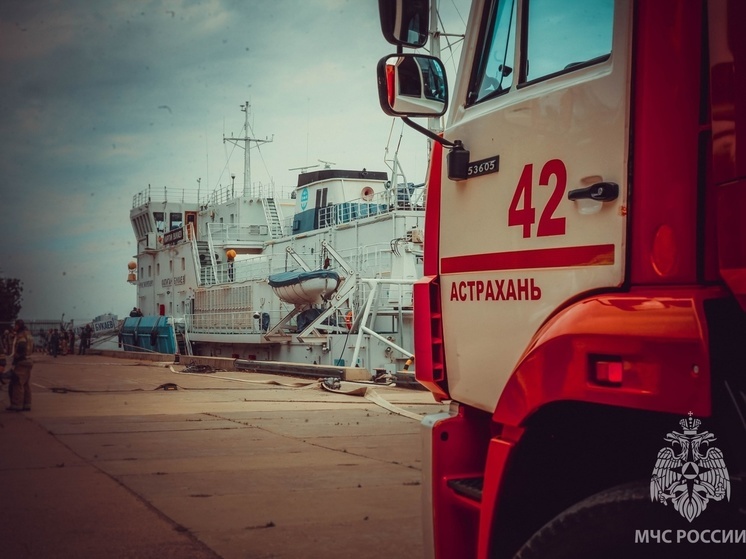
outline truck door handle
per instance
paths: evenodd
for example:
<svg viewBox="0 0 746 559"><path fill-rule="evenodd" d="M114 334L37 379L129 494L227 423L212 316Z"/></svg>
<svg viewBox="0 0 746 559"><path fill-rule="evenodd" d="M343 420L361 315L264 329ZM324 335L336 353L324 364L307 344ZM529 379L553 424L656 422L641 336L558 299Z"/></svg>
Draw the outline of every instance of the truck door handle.
<svg viewBox="0 0 746 559"><path fill-rule="evenodd" d="M611 182L599 182L587 187L579 189L575 189L568 192L568 199L573 200L588 199L598 201L606 202L615 200L619 194L619 188L618 184Z"/></svg>

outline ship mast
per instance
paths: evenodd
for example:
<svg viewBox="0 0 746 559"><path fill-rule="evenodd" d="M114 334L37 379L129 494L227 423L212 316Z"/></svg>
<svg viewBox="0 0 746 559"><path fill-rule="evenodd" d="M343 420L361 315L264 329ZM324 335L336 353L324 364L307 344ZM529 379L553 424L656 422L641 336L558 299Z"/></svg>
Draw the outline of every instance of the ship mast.
<svg viewBox="0 0 746 559"><path fill-rule="evenodd" d="M224 142L229 141L235 145L239 145L238 142L243 142L244 155L244 178L243 193L244 197L254 198L255 194L253 186L251 182L251 169L250 156L251 142L255 142L257 145L274 141L272 137L263 139L253 138L249 136L251 129L249 124L250 104L248 101L240 106L245 115L244 131L245 137L224 137Z"/></svg>

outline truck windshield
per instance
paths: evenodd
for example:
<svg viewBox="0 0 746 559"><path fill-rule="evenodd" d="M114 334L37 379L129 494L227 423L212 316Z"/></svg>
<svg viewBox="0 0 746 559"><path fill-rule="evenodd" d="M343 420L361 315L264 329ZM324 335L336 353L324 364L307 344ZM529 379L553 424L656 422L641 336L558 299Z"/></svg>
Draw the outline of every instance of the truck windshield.
<svg viewBox="0 0 746 559"><path fill-rule="evenodd" d="M483 45L474 87L472 89L472 97L471 102L475 103L499 94L511 88L513 80L512 70L515 48L515 23L516 19L515 0L491 2L487 16L489 20L484 35L486 39Z"/></svg>
<svg viewBox="0 0 746 559"><path fill-rule="evenodd" d="M526 33L526 62L523 63L524 77L521 81L534 81L603 60L610 54L612 43L614 0L578 0L559 2L552 0L532 0L528 3Z"/></svg>
<svg viewBox="0 0 746 559"><path fill-rule="evenodd" d="M554 0L532 0L526 3L522 15L521 27L524 31L525 50L521 51L520 62L520 83L537 81L603 61L609 57L612 44L614 0L569 0L561 2ZM510 90L515 80L514 66L516 43L516 0L494 0L487 3L483 17L486 24L482 32L469 95L468 104L472 104L492 98Z"/></svg>

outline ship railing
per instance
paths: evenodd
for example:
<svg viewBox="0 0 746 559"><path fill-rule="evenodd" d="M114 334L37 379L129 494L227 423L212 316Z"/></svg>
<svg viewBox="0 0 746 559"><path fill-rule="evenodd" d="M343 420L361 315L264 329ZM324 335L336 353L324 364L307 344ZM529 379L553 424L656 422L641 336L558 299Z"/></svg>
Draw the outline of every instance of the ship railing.
<svg viewBox="0 0 746 559"><path fill-rule="evenodd" d="M200 206L205 209L211 206L215 206L229 202L243 195L243 191L237 191L233 185L224 187L218 187L206 196L200 199ZM290 198L294 188L290 187L286 188L277 188L274 184L266 185L259 182L254 183L253 192L260 198L270 198L283 197Z"/></svg>
<svg viewBox="0 0 746 559"><path fill-rule="evenodd" d="M358 246L352 249L338 250L339 254L363 277L380 277L381 273L386 274L391 270L392 264L392 251L390 242L383 242Z"/></svg>
<svg viewBox="0 0 746 559"><path fill-rule="evenodd" d="M147 188L134 195L132 208L136 208L152 202L157 203L169 202L186 204L185 203L198 205L203 209L228 202L237 197L233 187L225 187L221 186L208 193L202 192L199 188L195 189L160 187L153 188L150 184Z"/></svg>
<svg viewBox="0 0 746 559"><path fill-rule="evenodd" d="M411 316L412 312L411 308L407 308L407 302L410 306L412 301L407 301L405 294L408 290L411 294L411 287L418 281L414 279L387 279L365 278L360 281L369 287L360 318L356 320L357 328L357 335L351 362L356 363L366 334L378 339L408 358L413 357L413 353L402 347L402 340L394 340L385 337L375 331L372 327L376 317L382 309L382 301L386 298L383 293L384 286L397 286L400 299L399 304L394 306L399 316L399 324L403 323L405 315ZM399 327L399 336L403 328Z"/></svg>
<svg viewBox="0 0 746 559"><path fill-rule="evenodd" d="M211 276L212 283L218 283L217 268L217 262L215 248L213 240L212 235L208 234L208 246L210 262L210 270L212 271ZM209 225L208 228L209 231Z"/></svg>
<svg viewBox="0 0 746 559"><path fill-rule="evenodd" d="M362 344L362 335L367 334L380 339L409 358L412 353L398 346L395 339L385 338L373 329L374 322L384 316L397 316L399 325L403 323L406 316L412 316L411 301L404 297L399 305L391 306L387 296L387 288L398 288L400 293L405 293L414 284L415 280L362 279L358 302L354 304L355 308L362 309L357 332L355 346L358 352ZM189 340L191 334L263 334L279 323L288 312L285 311L240 310L242 311L200 312L184 315L185 339ZM318 327L332 331L348 331L345 327L345 315L349 307L338 309ZM291 330L295 329L295 320L287 325Z"/></svg>
<svg viewBox="0 0 746 559"><path fill-rule="evenodd" d="M219 282L236 281L234 282L265 279L274 273L283 272L293 268L294 264L281 259L276 259L272 262L264 256L242 260L234 262L233 279L229 280L228 263L217 264L216 269ZM339 251L340 255L358 271L360 275L373 277L376 273L381 274L380 270L391 270L392 256L390 243L376 243ZM310 264L318 262L319 254L309 253L299 253L301 258Z"/></svg>
<svg viewBox="0 0 746 559"><path fill-rule="evenodd" d="M184 318L184 329L182 333L184 343L184 347L186 355L191 356L193 355L192 344L189 338L189 331L186 327L187 321L186 315ZM177 346L178 348L178 343Z"/></svg>
<svg viewBox="0 0 746 559"><path fill-rule="evenodd" d="M258 256L254 258L239 260L232 263L228 262L215 263L210 272L210 279L215 278L213 283L222 284L267 279L271 274L294 269L294 262L289 265L284 260L276 259L272 262L264 256ZM338 252L362 277L381 277L381 270L385 270L383 279L390 279L390 273L393 257L390 243L386 242L360 246ZM318 262L319 254L301 253L300 257L310 264Z"/></svg>
<svg viewBox="0 0 746 559"><path fill-rule="evenodd" d="M413 279L406 279L385 277L369 278L358 278L358 284L354 299L354 306L361 309L374 291L377 312L385 314L390 314L398 312L398 309L413 309L413 296L412 285ZM375 284L371 282L380 282Z"/></svg>
<svg viewBox="0 0 746 559"><path fill-rule="evenodd" d="M242 192L236 192L234 186L221 186L208 193L203 192L198 188L194 189L169 187L155 187L149 186L133 196L132 209L137 208L152 202L162 203L167 202L197 204L203 209L228 202L238 197ZM293 189L289 188L281 189L274 186L268 186L259 185L260 197L266 197L273 198L277 195L289 197Z"/></svg>
<svg viewBox="0 0 746 559"><path fill-rule="evenodd" d="M270 229L265 223L259 224L245 224L223 223L210 223L208 226L209 236L215 241L223 243L253 241L264 242L270 238Z"/></svg>
<svg viewBox="0 0 746 559"><path fill-rule="evenodd" d="M188 333L196 334L260 334L266 332L270 325L277 322L280 318L280 312L272 312L268 313L261 311L246 310L242 311L205 313L198 313L185 316L185 327Z"/></svg>
<svg viewBox="0 0 746 559"><path fill-rule="evenodd" d="M214 281L203 282L210 285L219 284L235 283L256 280L266 280L273 273L281 271L287 271L285 266L272 268L269 261L264 256L250 259L234 261L233 263L227 262L216 263L211 269L210 274L210 278L214 277Z"/></svg>
<svg viewBox="0 0 746 559"><path fill-rule="evenodd" d="M194 227L194 223L187 223L187 238L191 245L196 277L198 284L202 283L201 282L201 270L202 268L200 260L198 244Z"/></svg>
<svg viewBox="0 0 746 559"><path fill-rule="evenodd" d="M369 198L359 198L318 208L318 228L320 229L354 222L363 219L388 214L396 211L407 210L424 211L424 196L421 188L400 186L396 191L392 189L377 193ZM283 220L283 231L288 235L293 234L294 216Z"/></svg>
<svg viewBox="0 0 746 559"><path fill-rule="evenodd" d="M199 203L200 192L199 189L191 189L160 187L154 188L150 186L134 195L132 208L136 208L152 202Z"/></svg>
<svg viewBox="0 0 746 559"><path fill-rule="evenodd" d="M207 195L202 201L201 206L205 208L222 204L229 202L237 197L234 186L219 186Z"/></svg>
<svg viewBox="0 0 746 559"><path fill-rule="evenodd" d="M272 199L284 197L285 198L290 198L295 190L295 187L278 187L273 182L266 184L257 181L253 183L253 191L257 198L265 199L268 198Z"/></svg>
<svg viewBox="0 0 746 559"><path fill-rule="evenodd" d="M232 271L230 263L222 263L217 265L216 270L219 283L230 282L236 282L265 279L271 274L268 260L261 258L235 261L233 264Z"/></svg>

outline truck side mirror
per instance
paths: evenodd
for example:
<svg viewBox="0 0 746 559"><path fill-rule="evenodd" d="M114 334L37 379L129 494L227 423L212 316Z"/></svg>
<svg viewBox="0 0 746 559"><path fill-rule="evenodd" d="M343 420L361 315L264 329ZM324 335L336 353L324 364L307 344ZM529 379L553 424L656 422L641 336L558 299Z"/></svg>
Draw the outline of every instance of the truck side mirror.
<svg viewBox="0 0 746 559"><path fill-rule="evenodd" d="M390 116L415 117L440 117L448 110L448 91L445 68L438 58L426 55L412 54L387 55L378 62L377 70L379 101L383 111Z"/></svg>
<svg viewBox="0 0 746 559"><path fill-rule="evenodd" d="M382 32L384 37L389 43L399 46L404 46L414 48L422 48L426 43L428 38L429 12L429 0L379 0L379 12Z"/></svg>

